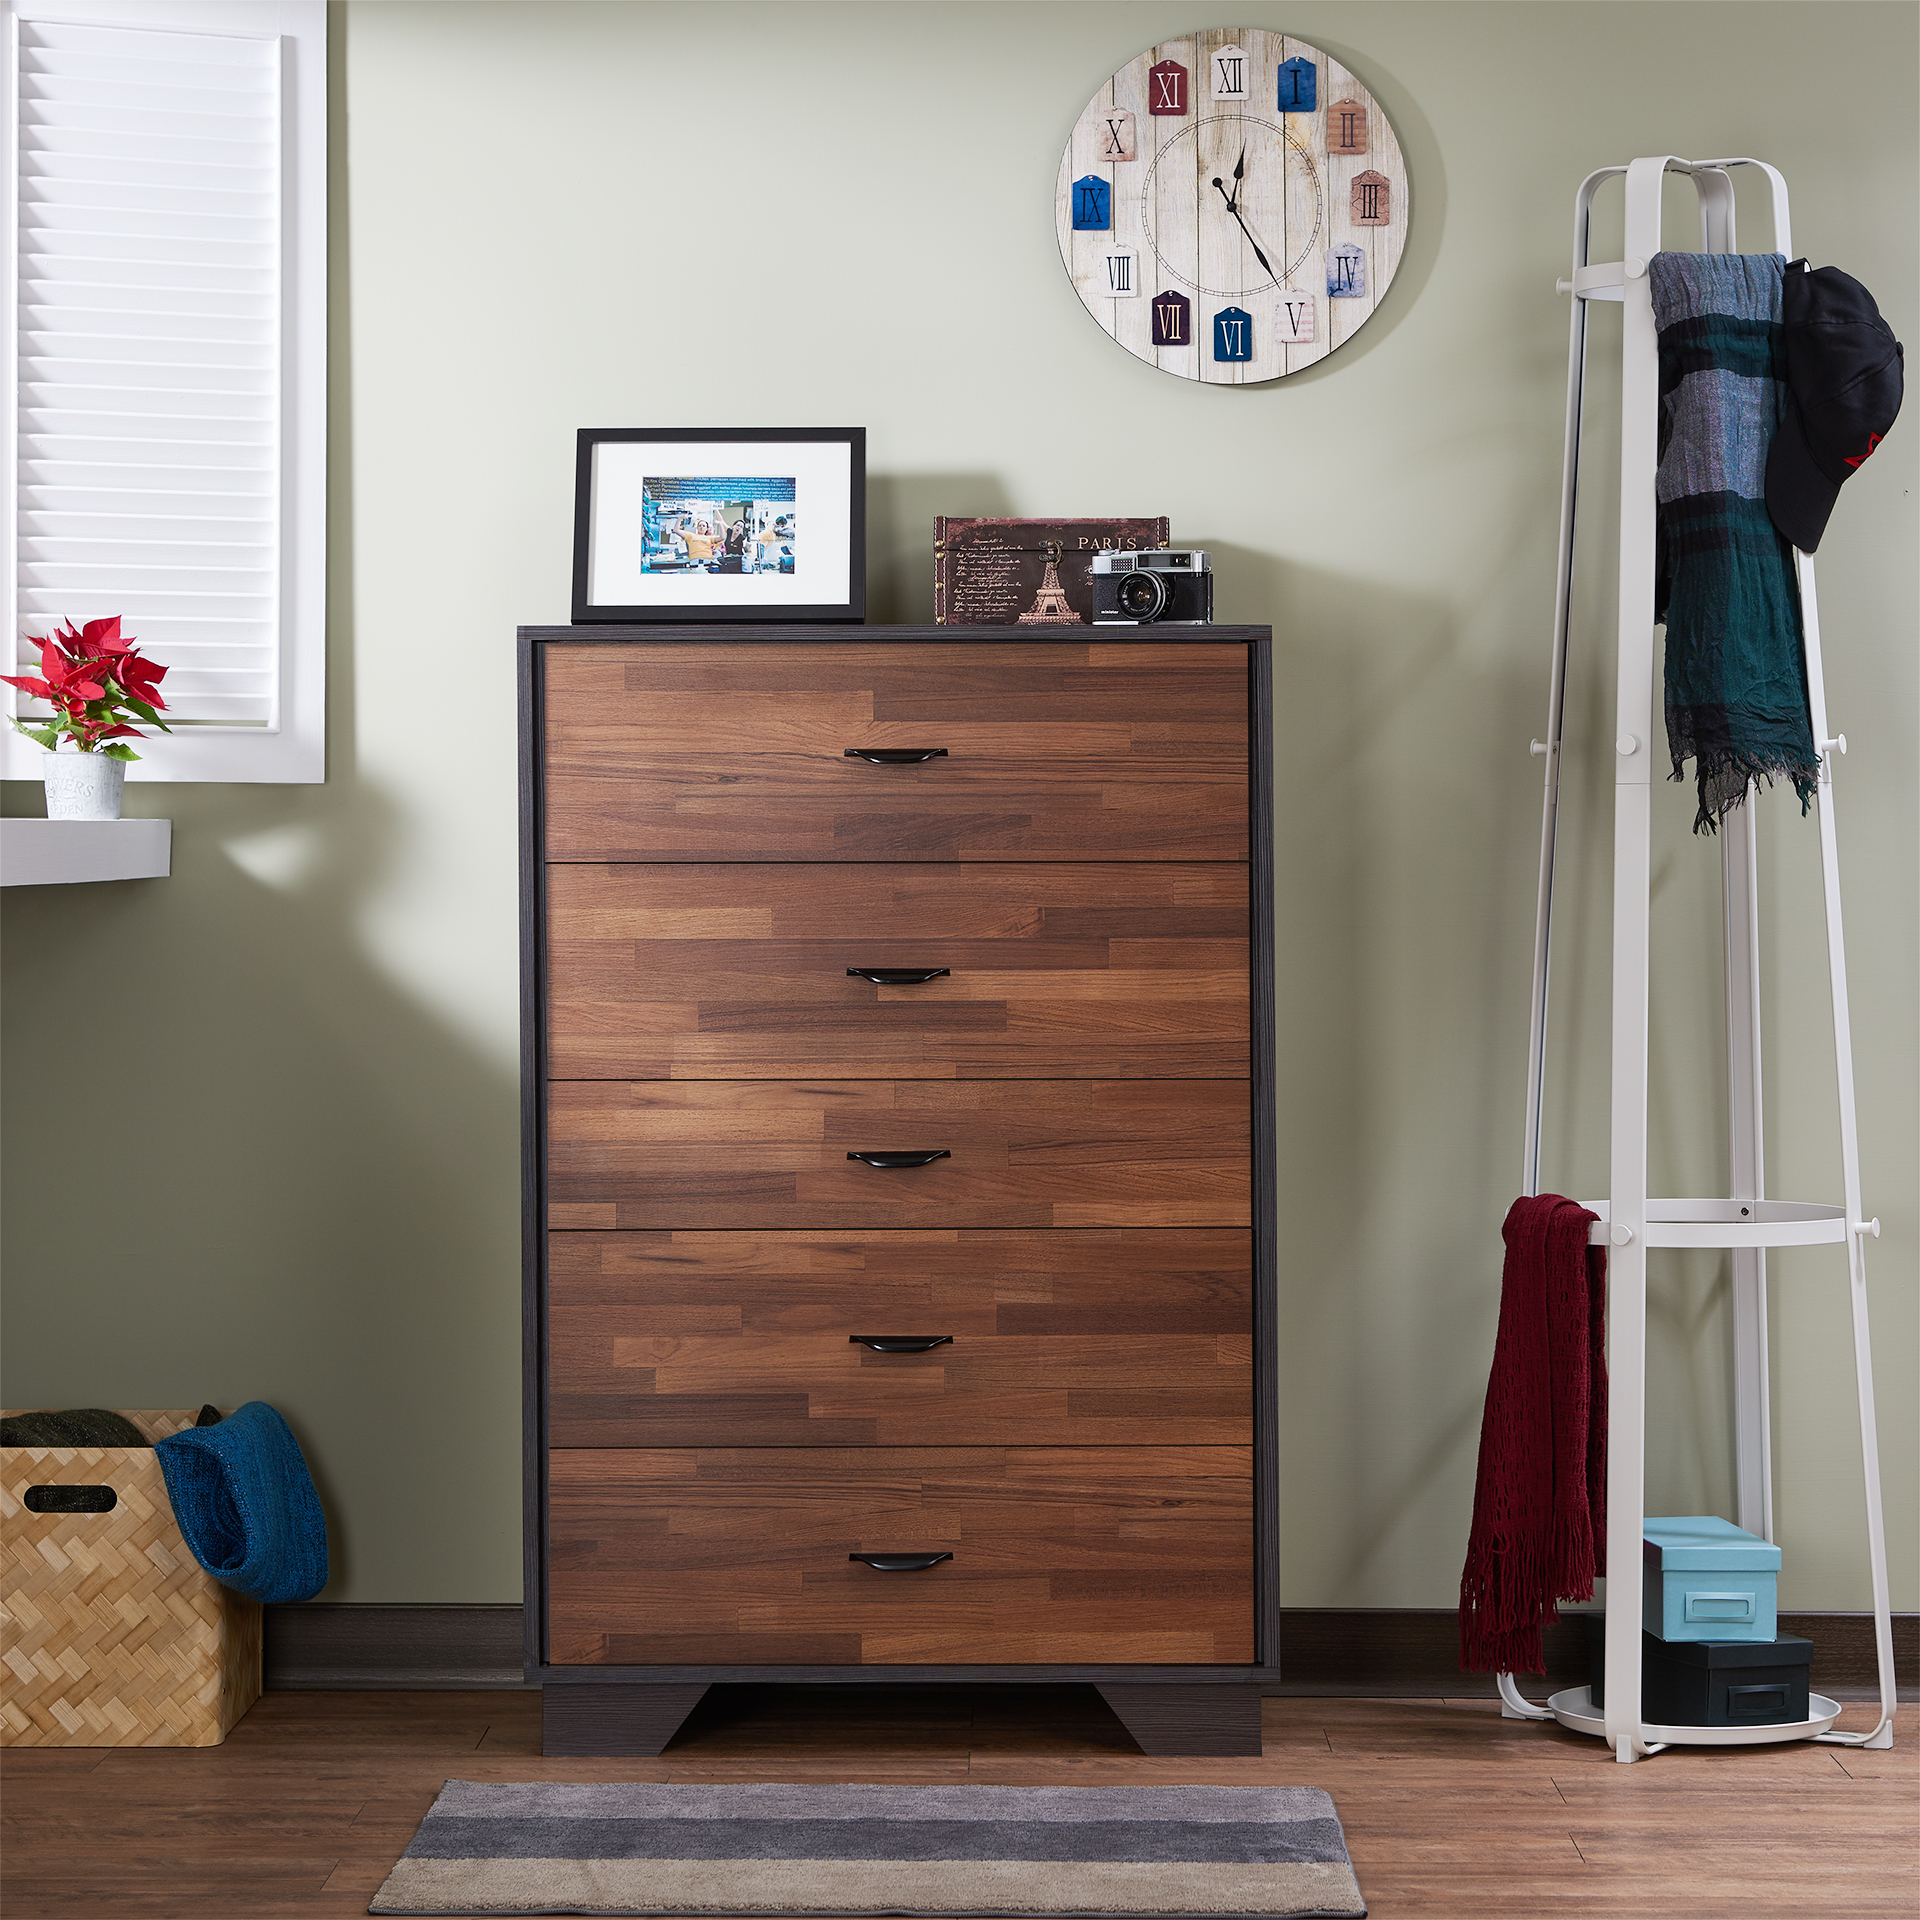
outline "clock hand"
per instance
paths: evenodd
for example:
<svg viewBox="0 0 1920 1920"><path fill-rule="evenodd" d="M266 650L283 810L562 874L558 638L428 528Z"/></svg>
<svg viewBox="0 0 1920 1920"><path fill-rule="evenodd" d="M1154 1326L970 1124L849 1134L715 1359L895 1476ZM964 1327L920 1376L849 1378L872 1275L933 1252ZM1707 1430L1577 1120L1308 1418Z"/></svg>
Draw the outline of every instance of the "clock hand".
<svg viewBox="0 0 1920 1920"><path fill-rule="evenodd" d="M1216 176L1211 183L1221 191L1228 211L1236 221L1247 239L1260 265L1270 278L1278 279L1278 275L1268 259L1257 238L1237 209L1234 198L1227 196L1222 180Z"/></svg>
<svg viewBox="0 0 1920 1920"><path fill-rule="evenodd" d="M1240 225L1251 246L1257 260L1269 277L1277 279L1275 271L1252 232L1236 210L1234 216Z"/></svg>

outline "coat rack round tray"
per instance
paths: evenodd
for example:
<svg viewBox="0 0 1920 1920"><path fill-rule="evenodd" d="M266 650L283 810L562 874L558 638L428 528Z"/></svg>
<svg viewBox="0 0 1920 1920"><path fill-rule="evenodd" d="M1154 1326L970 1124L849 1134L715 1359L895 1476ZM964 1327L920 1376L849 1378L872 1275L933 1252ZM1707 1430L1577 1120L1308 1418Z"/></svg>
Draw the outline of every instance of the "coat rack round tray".
<svg viewBox="0 0 1920 1920"><path fill-rule="evenodd" d="M1755 791L1722 826L1729 1077L1730 1199L1648 1198L1647 1134L1651 788L1658 355L1647 262L1660 249L1662 177L1669 171L1691 177L1699 198L1703 251L1736 251L1732 167L1755 166L1770 180L1775 250L1792 256L1787 187L1777 169L1749 158L1694 162L1658 155L1591 173L1576 193L1573 275L1559 290L1573 294L1558 574L1547 739L1532 746L1546 761L1533 979L1524 1191L1538 1193L1555 841L1589 299L1623 302L1612 965L1611 1198L1583 1203L1599 1216L1589 1238L1608 1247L1607 1705L1595 1710L1587 1687L1559 1692L1542 1708L1523 1699L1510 1672L1498 1675L1504 1717L1548 1720L1606 1739L1624 1763L1675 1745L1731 1746L1808 1738L1855 1746L1890 1748L1896 1695L1869 1339L1864 1246L1880 1223L1863 1217L1833 798L1833 762L1847 742L1828 730L1812 557L1797 552L1811 721L1823 760L1814 804L1821 852L1844 1200L1838 1207L1764 1198ZM1847 1250L1880 1701L1880 1719L1869 1733L1834 1732L1839 1703L1815 1694L1807 1721L1732 1728L1652 1725L1640 1720L1647 1249L1722 1248L1731 1251L1736 1361L1735 1411L1739 1525L1773 1539L1768 1390L1765 1248L1843 1244ZM1625 176L1624 259L1589 264L1591 202L1603 181Z"/></svg>

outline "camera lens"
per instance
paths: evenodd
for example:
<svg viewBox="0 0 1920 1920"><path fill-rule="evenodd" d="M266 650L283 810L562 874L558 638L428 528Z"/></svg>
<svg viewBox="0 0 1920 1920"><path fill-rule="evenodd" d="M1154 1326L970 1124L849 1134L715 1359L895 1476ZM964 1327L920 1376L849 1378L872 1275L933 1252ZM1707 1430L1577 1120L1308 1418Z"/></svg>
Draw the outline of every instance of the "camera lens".
<svg viewBox="0 0 1920 1920"><path fill-rule="evenodd" d="M1168 596L1165 584L1155 573L1144 571L1132 571L1123 576L1116 590L1115 597L1120 611L1135 621L1149 621L1157 618L1166 605Z"/></svg>

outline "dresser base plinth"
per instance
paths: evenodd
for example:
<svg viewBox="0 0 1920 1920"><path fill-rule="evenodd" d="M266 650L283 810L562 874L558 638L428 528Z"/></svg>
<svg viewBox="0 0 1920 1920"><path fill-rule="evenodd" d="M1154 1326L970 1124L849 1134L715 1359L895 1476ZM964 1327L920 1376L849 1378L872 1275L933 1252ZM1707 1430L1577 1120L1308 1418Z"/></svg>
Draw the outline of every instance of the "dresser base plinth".
<svg viewBox="0 0 1920 1920"><path fill-rule="evenodd" d="M1097 1689L1145 1755L1184 1756L1258 1756L1261 1752L1261 1692L1259 1686L1192 1686L1101 1683Z"/></svg>
<svg viewBox="0 0 1920 1920"><path fill-rule="evenodd" d="M658 1755L666 1747L708 1690L705 1684L587 1684L543 1688L542 1695L542 1751L544 1755L630 1757Z"/></svg>
<svg viewBox="0 0 1920 1920"><path fill-rule="evenodd" d="M1088 1679L1068 1669L944 1671L915 1670L911 1676L838 1671L831 1677L794 1678L773 1669L725 1668L722 1683L797 1686L843 1683L855 1677L868 1683L921 1685L1012 1684L1058 1685L1076 1681L1094 1686L1145 1756L1258 1756L1261 1751L1261 1683L1257 1680L1196 1682ZM663 1752L713 1683L622 1680L549 1683L542 1690L542 1752L548 1756L651 1757Z"/></svg>

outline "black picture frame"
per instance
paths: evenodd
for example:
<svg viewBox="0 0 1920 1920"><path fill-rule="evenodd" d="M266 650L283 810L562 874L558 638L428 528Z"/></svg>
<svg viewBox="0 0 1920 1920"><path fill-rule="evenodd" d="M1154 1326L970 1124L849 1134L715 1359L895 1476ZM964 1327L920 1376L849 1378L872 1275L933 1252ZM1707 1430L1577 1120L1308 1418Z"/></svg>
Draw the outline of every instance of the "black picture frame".
<svg viewBox="0 0 1920 1920"><path fill-rule="evenodd" d="M576 625L727 623L863 623L866 616L866 431L864 427L687 428L579 428L577 440L571 622ZM797 451L838 443L848 448L844 594L790 601L766 597L764 586L752 598L728 596L726 582L741 575L688 558L677 572L653 574L645 565L647 535L642 527L640 570L661 581L660 596L620 603L593 599L594 545L601 528L597 518L597 450L604 445L654 442L679 449L712 446L716 459L704 472L724 473L728 449L744 444L793 446ZM691 589L682 599L670 595L677 578ZM830 583L838 584L841 569L833 561ZM743 577L765 581L767 572Z"/></svg>

